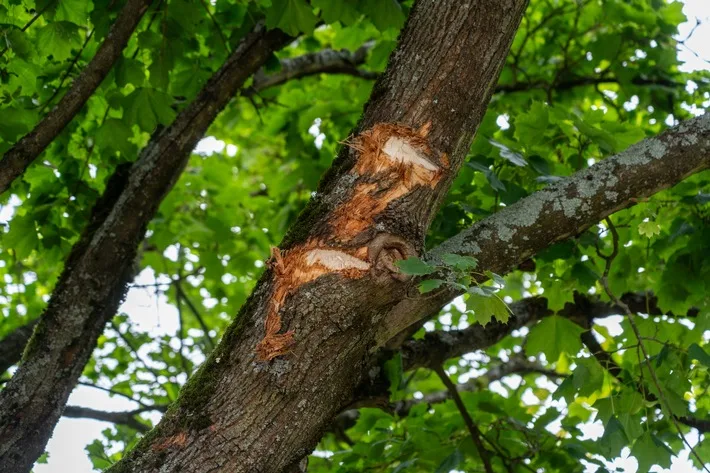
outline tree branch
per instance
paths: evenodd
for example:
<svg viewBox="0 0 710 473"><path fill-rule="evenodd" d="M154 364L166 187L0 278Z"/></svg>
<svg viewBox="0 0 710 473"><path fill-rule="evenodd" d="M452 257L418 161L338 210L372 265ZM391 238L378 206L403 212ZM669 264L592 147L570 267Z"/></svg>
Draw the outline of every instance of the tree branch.
<svg viewBox="0 0 710 473"><path fill-rule="evenodd" d="M93 58L72 85L70 89L53 109L37 124L33 130L23 137L5 153L0 163L0 194L8 189L14 180L24 172L29 166L58 135L79 111L101 83L119 57L140 20L149 7L151 0L128 0Z"/></svg>
<svg viewBox="0 0 710 473"><path fill-rule="evenodd" d="M263 68L258 71L254 77L253 85L244 91L243 95L250 96L258 93L268 88L280 85L291 80L324 73L346 74L361 78L373 80L379 77L378 73L362 70L357 67L365 62L369 50L373 47L374 43L368 42L354 52L343 50L338 51L329 49L281 60L279 70L270 74Z"/></svg>
<svg viewBox="0 0 710 473"><path fill-rule="evenodd" d="M479 269L504 274L546 247L580 233L609 215L635 204L642 199L674 185L691 175L710 168L710 113L683 123L655 137L645 139L624 151L545 188L486 218L443 243L428 254L427 258L439 263L443 254L452 253L477 257ZM435 295L428 294L416 296L403 301L389 314L378 335L378 342L383 345L419 321L437 314L438 310L460 293L457 289L445 288Z"/></svg>
<svg viewBox="0 0 710 473"><path fill-rule="evenodd" d="M493 473L490 457L490 453L483 444L483 435L477 425L468 412L462 399L458 392L456 385L453 383L444 370L443 366L440 365L436 367L435 371L447 389L450 397L453 399L456 406L459 411L470 434L477 451L483 463L486 473Z"/></svg>
<svg viewBox="0 0 710 473"><path fill-rule="evenodd" d="M243 40L222 66L208 81L192 103L179 114L172 124L161 133L155 134L130 170L108 186L104 195L96 204L92 221L72 250L46 309L25 352L25 359L0 396L0 471L27 472L44 449L47 441L106 323L114 314L133 275L133 266L146 226L155 214L162 199L174 184L184 168L195 145L213 120L250 76L263 65L273 52L287 44L291 38L279 30L266 31L259 23Z"/></svg>
<svg viewBox="0 0 710 473"><path fill-rule="evenodd" d="M485 349L497 343L511 332L538 321L554 313L548 309L547 299L543 297L530 297L509 304L512 313L507 324L496 321L491 322L485 326L475 324L461 330L427 332L422 339L405 341L401 347L403 367L407 370L423 367L431 369L446 360L479 350ZM603 318L623 313L623 309L615 304L603 301L597 296L579 293L574 293L574 302L569 302L556 314L570 319L588 329L593 319ZM655 315L667 314L674 317L673 312L664 312L658 305L658 297L650 293L625 293L620 299L635 311ZM684 316L693 318L698 314L698 310L692 307ZM589 331L584 333L583 341L591 336L590 343L597 342ZM601 349L600 345L597 349L589 348L593 353Z"/></svg>
<svg viewBox="0 0 710 473"><path fill-rule="evenodd" d="M146 411L157 410L151 407L144 407L130 411L114 411L114 412L98 410L86 407L74 406L66 406L62 415L63 417L74 418L86 418L118 424L125 425L139 432L144 433L150 430L150 427L140 421L136 416Z"/></svg>

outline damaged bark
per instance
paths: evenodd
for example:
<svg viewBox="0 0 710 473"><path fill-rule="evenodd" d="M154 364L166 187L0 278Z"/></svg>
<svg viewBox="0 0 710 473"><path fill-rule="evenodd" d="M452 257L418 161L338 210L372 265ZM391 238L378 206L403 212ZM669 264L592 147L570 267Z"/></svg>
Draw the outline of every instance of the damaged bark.
<svg viewBox="0 0 710 473"><path fill-rule="evenodd" d="M147 145L129 171L120 169L111 179L104 194L95 206L89 225L72 249L62 274L25 350L19 369L0 394L0 471L27 472L44 450L47 441L107 321L114 316L131 278L139 244L143 238L146 225L154 216L162 199L175 183L195 146L210 124L248 78L263 65L273 52L287 44L292 38L277 30L268 31L261 25L257 25L206 84L192 103L180 113L173 123Z"/></svg>
<svg viewBox="0 0 710 473"><path fill-rule="evenodd" d="M111 472L179 470L253 472L287 471L311 451L335 415L351 402L353 392L369 367L369 352L374 346L375 327L394 304L406 296L410 283L397 272L394 261L422 251L424 236L438 205L465 156L490 97L527 1L523 0L459 2L455 0L421 0L415 4L386 72L376 85L361 124L321 183L320 189L271 260L269 268L211 356L183 389L179 399L159 424Z"/></svg>

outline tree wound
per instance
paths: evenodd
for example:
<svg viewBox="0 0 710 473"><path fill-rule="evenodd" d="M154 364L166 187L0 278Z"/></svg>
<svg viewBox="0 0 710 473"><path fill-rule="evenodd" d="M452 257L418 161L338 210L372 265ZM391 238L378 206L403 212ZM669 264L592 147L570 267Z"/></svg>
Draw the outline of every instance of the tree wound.
<svg viewBox="0 0 710 473"><path fill-rule="evenodd" d="M294 342L294 332L279 333L282 327L280 313L287 297L297 291L301 286L326 274L338 273L346 278L355 279L369 274L381 281L392 278L403 282L409 278L400 272L395 262L417 254L413 245L400 236L379 232L366 246L352 247L353 240L364 232L373 230L377 218L391 202L406 195L419 186L436 187L449 164L446 154L435 155L426 139L431 125L427 123L417 130L397 124L378 124L354 138L348 145L358 153L356 164L350 172L356 178L351 196L333 210L329 218L330 234L320 239L311 239L285 252L273 247L269 265L273 272L274 281L265 324L265 338L255 347L258 359L266 361L288 353Z"/></svg>

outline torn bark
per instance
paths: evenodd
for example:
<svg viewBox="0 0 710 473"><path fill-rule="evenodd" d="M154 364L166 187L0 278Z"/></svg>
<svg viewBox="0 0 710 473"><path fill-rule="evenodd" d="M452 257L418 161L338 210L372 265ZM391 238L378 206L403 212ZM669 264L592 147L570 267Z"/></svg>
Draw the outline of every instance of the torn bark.
<svg viewBox="0 0 710 473"><path fill-rule="evenodd" d="M234 472L281 471L296 463L312 449L336 413L348 404L355 388L368 367L368 351L372 345L375 325L392 304L406 296L407 283L389 276L391 263L408 251L421 251L425 234L437 206L469 148L472 136L483 114L525 6L525 0L459 2L455 0L421 0L416 3L386 72L378 82L350 147L344 148L313 199L280 247L284 273L276 267L266 272L213 354L185 386L178 401L158 425L112 472L176 470L189 465L194 472L227 469ZM273 294L280 294L288 288L279 314L284 328L294 332L289 354L265 363L258 360L253 348L263 339L269 314L273 314ZM297 275L321 269L322 256L334 267L357 266L340 271L335 269L303 284ZM383 209L371 201L379 195L391 197ZM345 218L346 208L362 210ZM318 266L308 265L307 253ZM333 260L331 251L342 253Z"/></svg>
<svg viewBox="0 0 710 473"><path fill-rule="evenodd" d="M132 268L145 227L155 213L162 199L175 183L195 146L209 125L251 74L260 68L274 51L284 46L292 39L280 31L267 31L258 24L201 90L197 97L175 120L171 125L146 146L127 176L116 178L115 186L110 182L105 193L95 207L91 223L72 250L58 283L25 352L22 364L0 395L0 471L27 472L44 449L46 442L106 323L115 313L133 273Z"/></svg>
<svg viewBox="0 0 710 473"><path fill-rule="evenodd" d="M14 180L21 175L42 152L59 134L79 111L101 83L119 57L140 20L153 0L128 0L95 55L56 106L37 124L33 130L23 137L5 153L0 163L0 194L8 189Z"/></svg>

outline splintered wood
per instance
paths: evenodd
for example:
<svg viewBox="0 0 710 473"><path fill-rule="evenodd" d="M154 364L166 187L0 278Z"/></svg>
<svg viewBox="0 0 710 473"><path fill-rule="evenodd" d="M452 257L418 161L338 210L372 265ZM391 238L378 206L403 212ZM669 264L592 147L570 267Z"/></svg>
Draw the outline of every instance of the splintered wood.
<svg viewBox="0 0 710 473"><path fill-rule="evenodd" d="M356 175L356 183L349 199L336 207L329 219L329 226L332 232L327 241L312 239L285 252L273 247L269 263L274 275L273 289L265 323L265 337L256 347L257 357L262 360L269 360L287 353L294 342L294 330L281 333L282 325L280 312L284 305L287 297L303 285L325 274L337 273L347 278L361 278L372 268L374 254L365 246L353 249L337 246L347 243L374 224L377 216L386 209L389 203L405 195L418 186L436 187L442 175L442 168L448 168L448 158L444 153L435 158L426 138L430 127L430 123L417 130L396 124L379 124L362 133L346 144L358 152L358 159L350 173Z"/></svg>

